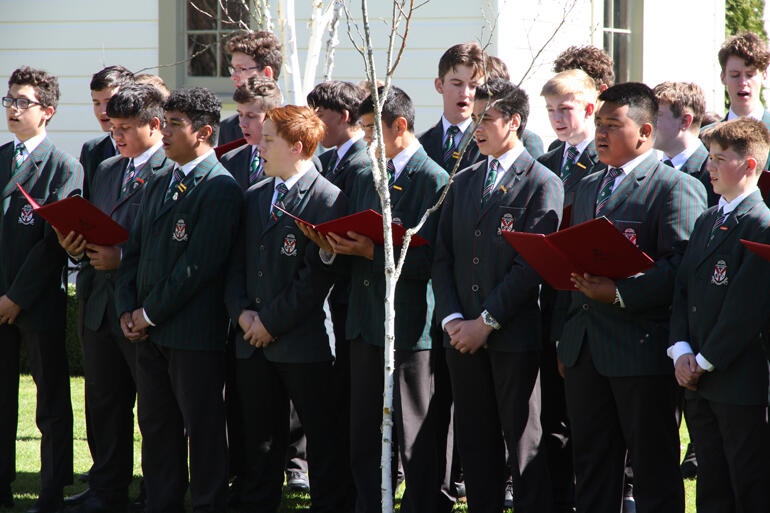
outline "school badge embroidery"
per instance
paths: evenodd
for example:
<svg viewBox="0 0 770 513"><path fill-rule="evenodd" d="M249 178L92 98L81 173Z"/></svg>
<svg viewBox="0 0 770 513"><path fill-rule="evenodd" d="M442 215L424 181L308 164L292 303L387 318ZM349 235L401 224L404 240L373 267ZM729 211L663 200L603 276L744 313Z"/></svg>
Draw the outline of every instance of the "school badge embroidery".
<svg viewBox="0 0 770 513"><path fill-rule="evenodd" d="M18 219L18 223L23 225L30 226L34 224L34 217L33 213L34 211L32 206L28 204L23 206Z"/></svg>
<svg viewBox="0 0 770 513"><path fill-rule="evenodd" d="M180 242L188 240L188 235L186 229L186 224L184 219L179 219L176 223L172 236L172 239L175 241Z"/></svg>
<svg viewBox="0 0 770 513"><path fill-rule="evenodd" d="M638 246L637 241L637 235L634 229L632 228L626 228L624 231L624 236L632 243L636 246Z"/></svg>
<svg viewBox="0 0 770 513"><path fill-rule="evenodd" d="M728 285L727 266L725 260L718 260L714 268L714 273L712 277L711 283L717 285Z"/></svg>
<svg viewBox="0 0 770 513"><path fill-rule="evenodd" d="M500 226L498 229L498 235L501 235L502 232L511 232L515 231L514 228L514 219L511 213L506 213L501 217Z"/></svg>
<svg viewBox="0 0 770 513"><path fill-rule="evenodd" d="M281 250L281 254L287 256L296 256L297 254L296 242L296 238L294 234L288 234L285 238L282 245Z"/></svg>

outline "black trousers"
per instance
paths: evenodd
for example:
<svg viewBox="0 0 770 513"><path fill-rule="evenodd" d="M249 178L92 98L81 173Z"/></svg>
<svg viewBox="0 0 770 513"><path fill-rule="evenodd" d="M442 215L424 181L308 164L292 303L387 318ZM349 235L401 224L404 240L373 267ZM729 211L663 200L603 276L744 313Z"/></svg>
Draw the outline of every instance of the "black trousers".
<svg viewBox="0 0 770 513"><path fill-rule="evenodd" d="M192 506L195 513L220 513L226 511L227 450L224 401L223 397L224 373L224 351L195 351L166 348L146 340L136 343L136 379L138 394L138 419L143 438L142 451L142 465L147 495L147 513L175 513L184 511L184 497L188 482L188 449L189 453L189 480Z"/></svg>
<svg viewBox="0 0 770 513"><path fill-rule="evenodd" d="M511 353L481 349L474 354L463 354L449 347L445 352L452 384L455 413L454 419L459 451L462 459L469 510L475 513L499 513L503 508L506 473L505 449L507 442L514 494L514 510L518 513L538 512L545 513L552 511L551 490L544 453L541 449L542 431L540 417L539 357L537 352Z"/></svg>
<svg viewBox="0 0 770 513"><path fill-rule="evenodd" d="M37 390L36 423L41 433L41 493L60 493L64 486L72 483L73 463L73 433L69 375L64 339L64 326L58 326L49 331L33 331L23 330L14 325L2 324L0 328L0 413L0 487L8 486L15 478L15 446L18 416L19 360L20 345L24 343L29 359L29 364Z"/></svg>
<svg viewBox="0 0 770 513"><path fill-rule="evenodd" d="M333 362L303 363L274 363L266 360L263 351L257 349L250 358L237 360L236 374L245 432L245 468L241 502L244 511L262 513L277 512L280 506L285 460L289 435L289 402L292 401L306 434L311 490L311 513L348 512L352 506L351 483L344 480L346 463L340 456L343 441L336 429L336 399L333 393Z"/></svg>
<svg viewBox="0 0 770 513"><path fill-rule="evenodd" d="M85 377L85 402L88 413L88 441L93 463L89 475L89 485L91 492L107 503L125 503L128 499L127 493L133 474L133 458L134 424L133 409L136 398L135 372L136 366L136 345L114 330L117 328L109 314L98 330L93 331L83 327L81 339L83 350Z"/></svg>
<svg viewBox="0 0 770 513"><path fill-rule="evenodd" d="M566 369L565 381L567 406L573 440L574 464L576 475L576 507L578 513L588 513L617 511L621 508L625 458L627 448L633 470L635 500L638 513L684 513L684 489L679 467L679 439L676 415L676 384L673 376L606 377L598 373L592 361L588 342L584 341L582 351L575 365Z"/></svg>
<svg viewBox="0 0 770 513"><path fill-rule="evenodd" d="M697 448L698 469L697 474L696 504L698 513L770 512L770 432L766 406L748 406L719 403L698 397L687 399L685 406L687 414L688 426Z"/></svg>
<svg viewBox="0 0 770 513"><path fill-rule="evenodd" d="M419 351L396 350L395 361L393 418L407 485L401 504L401 511L405 513L450 512L454 501L446 493L449 481L446 458L450 424L451 396L442 357L442 349ZM384 354L382 348L358 339L350 343L351 381L350 439L351 464L356 490L356 513L377 513L381 512L381 448L382 400L384 385Z"/></svg>

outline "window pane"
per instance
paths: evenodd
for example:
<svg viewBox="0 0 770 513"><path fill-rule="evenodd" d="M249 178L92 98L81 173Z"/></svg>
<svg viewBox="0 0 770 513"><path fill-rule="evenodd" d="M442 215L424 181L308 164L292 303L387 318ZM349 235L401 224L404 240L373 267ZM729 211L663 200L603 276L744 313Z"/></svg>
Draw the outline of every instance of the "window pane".
<svg viewBox="0 0 770 513"><path fill-rule="evenodd" d="M216 76L217 67L216 56L217 47L215 34L188 34L187 43L187 48L188 68L188 76Z"/></svg>
<svg viewBox="0 0 770 513"><path fill-rule="evenodd" d="M188 30L214 30L217 28L216 24L217 6L218 0L192 0L187 6L187 26Z"/></svg>
<svg viewBox="0 0 770 513"><path fill-rule="evenodd" d="M633 0L615 0L613 12L613 28L630 29L630 2Z"/></svg>
<svg viewBox="0 0 770 513"><path fill-rule="evenodd" d="M613 54L615 79L616 83L628 82L631 78L630 73L631 53L630 34L613 34Z"/></svg>
<svg viewBox="0 0 770 513"><path fill-rule="evenodd" d="M222 0L221 15L221 29L243 29L242 22L249 26L249 12L242 0Z"/></svg>
<svg viewBox="0 0 770 513"><path fill-rule="evenodd" d="M614 0L604 0L604 28L613 28L613 20L614 4L615 4Z"/></svg>
<svg viewBox="0 0 770 513"><path fill-rule="evenodd" d="M228 68L230 64L230 60L231 56L227 54L226 49L226 42L238 32L222 32L220 39L221 42L220 47L220 68L219 72L220 76L226 77L230 78L230 74Z"/></svg>

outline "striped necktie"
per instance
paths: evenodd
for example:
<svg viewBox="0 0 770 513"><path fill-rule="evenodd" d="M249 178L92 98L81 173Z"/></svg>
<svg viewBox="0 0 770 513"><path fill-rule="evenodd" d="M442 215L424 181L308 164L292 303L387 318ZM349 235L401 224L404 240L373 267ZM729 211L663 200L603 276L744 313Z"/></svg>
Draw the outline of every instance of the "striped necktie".
<svg viewBox="0 0 770 513"><path fill-rule="evenodd" d="M24 160L25 144L21 142L16 145L13 158L15 163L14 169L17 170L21 167L25 159Z"/></svg>
<svg viewBox="0 0 770 513"><path fill-rule="evenodd" d="M576 147L570 145L567 151L566 158L563 166L561 170L561 177L563 182L566 182L570 176L573 170L576 160L578 156L578 151Z"/></svg>
<svg viewBox="0 0 770 513"><path fill-rule="evenodd" d="M667 158L668 159L663 160L663 163L668 166L673 168L674 166L672 160Z"/></svg>
<svg viewBox="0 0 770 513"><path fill-rule="evenodd" d="M123 198L128 191L129 187L133 180L136 174L136 170L133 157L129 162L126 171L121 190L120 198Z"/></svg>
<svg viewBox="0 0 770 513"><path fill-rule="evenodd" d="M287 186L282 182L275 185L275 191L277 191L276 198L275 196L274 204L282 208L285 208L285 205L283 204L283 200L288 192ZM282 210L275 209L271 206L271 211L273 216L276 220L280 218L283 214Z"/></svg>
<svg viewBox="0 0 770 513"><path fill-rule="evenodd" d="M458 127L452 124L447 130L445 139L443 147L443 153L442 162L448 166L451 162L451 158L454 153L455 149L455 140L457 135L460 131Z"/></svg>
<svg viewBox="0 0 770 513"><path fill-rule="evenodd" d="M260 150L255 150L250 163L250 168L248 180L250 186L254 185L259 178L262 173L263 167L263 162L260 156Z"/></svg>
<svg viewBox="0 0 770 513"><path fill-rule="evenodd" d="M173 176L163 202L167 202L172 196L176 194L177 186L181 183L184 178L184 174L179 167L175 167L173 171Z"/></svg>
<svg viewBox="0 0 770 513"><path fill-rule="evenodd" d="M395 166L392 160L388 160L387 164L386 169L388 176L388 186L390 187L393 185L395 177L396 169L395 171Z"/></svg>
<svg viewBox="0 0 770 513"><path fill-rule="evenodd" d="M621 175L623 171L622 168L609 168L604 177L602 182L596 204L595 217L599 217L603 209L609 201L613 189L614 183L616 178Z"/></svg>
<svg viewBox="0 0 770 513"><path fill-rule="evenodd" d="M482 208L491 195L495 185L498 170L499 166L499 162L497 159L493 159L490 163L489 168L485 182L483 191L482 196L481 204Z"/></svg>
<svg viewBox="0 0 770 513"><path fill-rule="evenodd" d="M338 152L336 148L333 152L327 165L327 171L326 175L327 177L333 174L336 168L338 161Z"/></svg>
<svg viewBox="0 0 770 513"><path fill-rule="evenodd" d="M711 231L708 243L710 244L712 242L719 230L722 226L727 218L729 217L729 213L724 213L722 207L720 207L717 213L717 216L713 225Z"/></svg>

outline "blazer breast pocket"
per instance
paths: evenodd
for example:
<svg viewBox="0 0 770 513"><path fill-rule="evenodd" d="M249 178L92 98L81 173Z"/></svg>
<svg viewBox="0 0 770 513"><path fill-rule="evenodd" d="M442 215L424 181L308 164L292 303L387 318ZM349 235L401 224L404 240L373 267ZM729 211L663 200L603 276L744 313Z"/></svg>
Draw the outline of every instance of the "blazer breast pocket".
<svg viewBox="0 0 770 513"><path fill-rule="evenodd" d="M706 275L708 280L708 284L712 287L722 288L726 289L730 278L730 258L724 254L718 254L713 256L709 260L710 266L706 268Z"/></svg>
<svg viewBox="0 0 770 513"><path fill-rule="evenodd" d="M645 241L642 232L643 225L641 221L616 219L615 220L611 220L617 229L631 242L637 247L644 247L644 243Z"/></svg>
<svg viewBox="0 0 770 513"><path fill-rule="evenodd" d="M524 213L525 209L520 207L503 206L499 206L495 217L493 218L496 225L496 234L502 238L502 233L505 232L524 231Z"/></svg>
<svg viewBox="0 0 770 513"><path fill-rule="evenodd" d="M182 244L186 245L193 231L190 217L184 212L177 212L171 218L171 225L170 232L168 235L173 243Z"/></svg>
<svg viewBox="0 0 770 513"><path fill-rule="evenodd" d="M279 243L279 253L282 258L294 258L301 257L304 253L304 249L306 242L305 237L297 229L287 226L281 231Z"/></svg>
<svg viewBox="0 0 770 513"><path fill-rule="evenodd" d="M41 229L44 224L44 220L34 212L32 205L20 194L13 194L10 199L9 206L5 216L15 225L26 232L37 229ZM45 198L32 198L37 204L42 205L45 203Z"/></svg>

